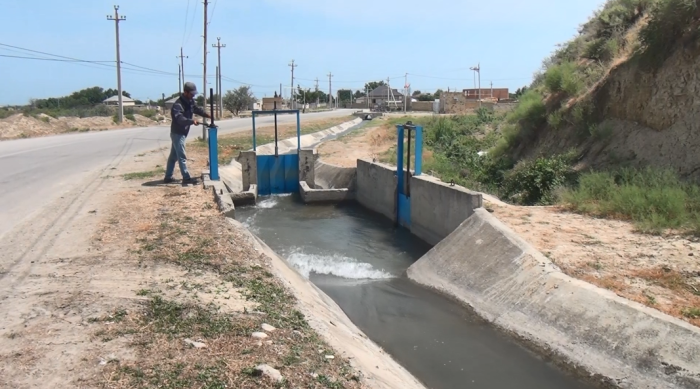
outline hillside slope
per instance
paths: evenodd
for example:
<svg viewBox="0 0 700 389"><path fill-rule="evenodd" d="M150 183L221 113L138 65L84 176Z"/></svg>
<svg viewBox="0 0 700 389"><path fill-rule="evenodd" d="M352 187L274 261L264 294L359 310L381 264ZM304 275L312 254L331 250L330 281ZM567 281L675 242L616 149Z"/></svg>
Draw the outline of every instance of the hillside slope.
<svg viewBox="0 0 700 389"><path fill-rule="evenodd" d="M575 148L579 157L579 170L608 168L622 166L671 168L682 178L700 182L700 108L700 0L611 0L582 27L580 35L560 48L545 64L543 71L534 82L528 95L523 100L530 103L528 107L521 107L521 114L510 119L514 126L504 131L508 142L500 148L500 152L510 154L515 160L530 159L542 155L561 154Z"/></svg>

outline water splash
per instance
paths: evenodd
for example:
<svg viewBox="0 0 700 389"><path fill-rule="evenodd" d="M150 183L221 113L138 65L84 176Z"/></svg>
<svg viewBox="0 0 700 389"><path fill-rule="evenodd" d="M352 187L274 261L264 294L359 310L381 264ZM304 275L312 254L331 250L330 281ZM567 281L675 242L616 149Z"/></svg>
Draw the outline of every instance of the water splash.
<svg viewBox="0 0 700 389"><path fill-rule="evenodd" d="M332 255L308 254L299 251L291 253L288 257L288 262L300 272L304 277L308 278L311 273L329 275L350 279L360 280L365 279L384 279L395 278L391 274L382 270L375 269L371 264L356 261L355 259L336 254Z"/></svg>

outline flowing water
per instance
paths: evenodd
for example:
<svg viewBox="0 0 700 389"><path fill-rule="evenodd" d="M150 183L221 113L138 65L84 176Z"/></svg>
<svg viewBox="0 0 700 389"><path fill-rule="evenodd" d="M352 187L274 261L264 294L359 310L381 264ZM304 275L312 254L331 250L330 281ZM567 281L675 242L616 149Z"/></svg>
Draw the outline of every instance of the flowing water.
<svg viewBox="0 0 700 389"><path fill-rule="evenodd" d="M479 388L510 389L581 389L591 387L566 375L516 343L462 306L445 297L412 282L406 278L405 270L431 248L404 229L395 229L390 221L372 213L354 203L335 205L303 205L295 195L261 198L256 206L237 208L236 217L300 272L330 296L362 331L430 389Z"/></svg>

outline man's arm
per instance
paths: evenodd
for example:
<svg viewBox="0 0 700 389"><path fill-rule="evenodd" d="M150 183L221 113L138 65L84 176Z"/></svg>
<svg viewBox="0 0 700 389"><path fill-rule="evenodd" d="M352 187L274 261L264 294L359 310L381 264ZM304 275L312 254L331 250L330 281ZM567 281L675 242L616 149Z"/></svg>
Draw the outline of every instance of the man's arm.
<svg viewBox="0 0 700 389"><path fill-rule="evenodd" d="M172 119L178 126L183 127L189 126L194 124L194 120L186 118L183 113L184 110L182 106L178 101L172 107L171 111L171 115Z"/></svg>
<svg viewBox="0 0 700 389"><path fill-rule="evenodd" d="M206 113L206 111L197 105L196 102L193 101L193 112L196 114L205 118L211 118L211 116L210 115Z"/></svg>

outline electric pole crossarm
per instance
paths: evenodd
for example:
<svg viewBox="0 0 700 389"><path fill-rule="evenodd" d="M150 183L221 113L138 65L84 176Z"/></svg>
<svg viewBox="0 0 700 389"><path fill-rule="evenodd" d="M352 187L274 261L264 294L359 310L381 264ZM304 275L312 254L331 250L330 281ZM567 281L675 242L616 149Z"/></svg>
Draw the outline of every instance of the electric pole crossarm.
<svg viewBox="0 0 700 389"><path fill-rule="evenodd" d="M120 45L119 34L119 22L126 20L126 16L120 16L118 12L120 6L116 5L114 7L115 12L114 16L107 15L107 20L115 22L116 38L116 45L117 79L118 103L118 122L121 123L123 122L123 101L122 97L121 74Z"/></svg>

